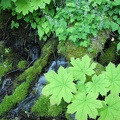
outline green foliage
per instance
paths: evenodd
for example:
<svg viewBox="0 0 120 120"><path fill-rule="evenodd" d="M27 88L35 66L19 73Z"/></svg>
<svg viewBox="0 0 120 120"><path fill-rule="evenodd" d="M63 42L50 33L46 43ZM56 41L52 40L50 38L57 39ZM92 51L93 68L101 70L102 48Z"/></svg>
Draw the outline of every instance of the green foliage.
<svg viewBox="0 0 120 120"><path fill-rule="evenodd" d="M3 9L4 11L6 8L10 8L11 6L11 0L6 0L8 1L4 0L1 0L1 4L0 5Z"/></svg>
<svg viewBox="0 0 120 120"><path fill-rule="evenodd" d="M12 16L17 16L17 19L23 19L27 22L30 23L32 28L38 30L38 34L40 39L46 41L48 37L50 37L51 33L55 33L56 37L60 40L70 40L78 46L88 47L91 43L91 37L95 37L97 36L99 31L101 31L105 29L107 30L109 29L113 31L118 31L119 35L120 33L120 29L119 24L120 26L120 20L119 16L120 14L119 10L120 8L120 4L119 0L113 0L115 1L107 0L91 0L87 1L83 0L77 1L79 0L65 0L67 1L61 3L61 5L56 5L59 4L60 0L57 1L53 0L8 0L6 4L5 0L1 0L0 6L2 7L2 10L9 9L12 11ZM14 27L18 27L17 21L16 23L12 22L12 28Z"/></svg>
<svg viewBox="0 0 120 120"><path fill-rule="evenodd" d="M16 12L21 13L21 11L23 15L25 15L29 13L29 12L33 12L33 8L31 2L28 0L17 0L15 3L16 8Z"/></svg>
<svg viewBox="0 0 120 120"><path fill-rule="evenodd" d="M119 54L120 48L120 41L117 45L117 54Z"/></svg>
<svg viewBox="0 0 120 120"><path fill-rule="evenodd" d="M109 86L110 85L108 80L105 80L105 76L101 74L99 76L95 75L92 77L92 81L87 83L86 85L87 87L87 92L92 92L97 94L98 96L99 94L99 93L103 96L104 94L105 96L108 91L108 89L107 89Z"/></svg>
<svg viewBox="0 0 120 120"><path fill-rule="evenodd" d="M51 24L48 19L49 19L48 16L49 18L48 14L52 17L54 13L54 9L49 8L51 7L47 7L51 2L51 0L9 0L6 2L5 0L1 0L0 6L1 6L3 10L8 9L12 10L12 16L17 16L17 18L18 20L23 19L27 22L30 23L32 28L35 29L37 28L38 32L38 33L40 40L44 40L45 41L50 35L52 28ZM18 28L20 24L18 23L20 22L16 22L12 20L11 23L11 28Z"/></svg>
<svg viewBox="0 0 120 120"><path fill-rule="evenodd" d="M77 93L77 94L74 99L73 99L71 104L69 105L68 106L67 112L69 113L73 113L72 114L76 112L75 118L78 120L87 120L87 116L89 115L89 117L95 119L98 114L98 109L101 108L102 108L102 102L99 100L97 100L98 95L93 93L90 93L86 95L85 93Z"/></svg>
<svg viewBox="0 0 120 120"><path fill-rule="evenodd" d="M120 73L119 75L120 70L120 66L119 64L116 68L115 65L113 63L109 63L109 64L106 68L105 77L106 75L106 80L109 80L110 84L111 85L107 88L111 91L112 94L116 96L119 95L120 91Z"/></svg>
<svg viewBox="0 0 120 120"><path fill-rule="evenodd" d="M71 63L73 67L69 67L69 69L70 73L74 75L75 80L79 80L78 79L83 81L83 83L86 79L86 75L89 75L90 76L96 72L94 70L96 66L96 63L92 63L91 65L90 61L91 63L91 58L88 57L90 56L84 55L86 56L82 57L81 61L79 58L75 59L73 58L71 59Z"/></svg>
<svg viewBox="0 0 120 120"><path fill-rule="evenodd" d="M50 96L50 100L51 106L53 103L59 105L63 96L64 101L69 103L67 107L67 113L71 114L75 113L75 118L78 120L86 120L89 118L87 117L94 119L99 116L99 120L109 120L107 119L114 120L119 120L120 118L119 114L120 112L120 96L119 98L120 90L120 75L119 77L120 70L120 66L119 64L116 68L113 63L110 63L106 66L104 71L102 71L98 76L94 70L95 70L96 63L95 63L90 59L88 55L86 55L81 59L77 58L77 59L72 58L71 61L72 66L66 69L62 68L61 66L58 70L58 74L57 74L53 71L48 72L45 76L48 82L48 83L43 89L43 95ZM70 99L69 93L73 98L74 99ZM69 87L71 90L71 92L68 88L68 84L69 82ZM76 85L75 82L73 87L73 81L76 81ZM105 100L103 97L102 100L100 96L105 97ZM77 90L76 92L75 90L75 86ZM65 100L69 99L69 102ZM88 78L87 74L88 75L90 76ZM65 95L65 99L64 98Z"/></svg>
<svg viewBox="0 0 120 120"><path fill-rule="evenodd" d="M4 75L6 74L4 73L6 73L11 70L12 70L12 64L8 62L10 61L7 60L5 61L1 64L0 65L0 77Z"/></svg>
<svg viewBox="0 0 120 120"><path fill-rule="evenodd" d="M105 101L103 101L103 109L102 107L99 111L100 116L99 120L119 120L120 118L120 113L119 115L120 111L120 106L119 108L120 104L120 97L118 96L114 97L111 95L113 94L109 95L105 98Z"/></svg>
<svg viewBox="0 0 120 120"><path fill-rule="evenodd" d="M12 20L11 25L11 29L16 28L20 27L19 26L19 23Z"/></svg>
<svg viewBox="0 0 120 120"><path fill-rule="evenodd" d="M29 13L30 12L34 12L32 11L39 9L37 8L45 9L46 4L50 4L50 0L19 0L15 1L15 5L17 7L15 8L16 12L21 13L21 11L23 15L25 15Z"/></svg>
<svg viewBox="0 0 120 120"><path fill-rule="evenodd" d="M66 69L65 69L62 67L60 67L58 71L58 73L57 75L54 71L50 71L50 72L45 74L45 76L49 83L43 90L44 91L42 91L44 95L49 96L50 94L51 105L57 104L58 106L61 102L62 97L66 102L69 103L73 97L73 94L71 93L76 92L75 84L73 82L73 77L70 73L68 74Z"/></svg>
<svg viewBox="0 0 120 120"><path fill-rule="evenodd" d="M119 25L120 25L119 20L119 13L115 11L119 11L120 5L120 3L116 2L117 1L112 2L109 0L104 1L102 0L93 0L87 1L83 0L79 1L74 0L66 0L66 6L63 8L57 8L57 14L55 15L54 22L54 28L55 32L59 39L60 40L65 40L67 39L73 42L78 46L82 46L86 47L90 45L91 35L94 37L96 37L99 31L103 30L104 29L112 29L112 31L114 31L118 30L118 32L120 32ZM113 16L109 15L110 12ZM116 5L117 5L117 7L113 7Z"/></svg>

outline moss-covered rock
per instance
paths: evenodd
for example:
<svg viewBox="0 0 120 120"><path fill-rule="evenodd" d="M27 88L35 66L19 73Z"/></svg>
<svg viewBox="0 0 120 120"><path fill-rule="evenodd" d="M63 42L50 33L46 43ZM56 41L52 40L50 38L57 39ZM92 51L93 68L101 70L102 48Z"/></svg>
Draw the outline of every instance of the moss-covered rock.
<svg viewBox="0 0 120 120"><path fill-rule="evenodd" d="M43 66L44 68L47 63L49 57L56 48L55 49L56 45L56 41L54 40L52 41L53 45L52 43L51 45L51 41L48 41L43 48L41 56L34 64L19 76L16 80L20 81L23 80L25 81L19 85L15 90L12 95L8 96L5 96L5 97L0 104L0 116L1 116L8 111L15 105L21 101L27 96L28 90L30 86L30 83L34 80L37 75L41 73ZM45 49L46 47L47 49L47 50Z"/></svg>
<svg viewBox="0 0 120 120"><path fill-rule="evenodd" d="M12 70L12 65L9 61L9 60L6 59L1 65L0 63L0 77L5 75L8 71Z"/></svg>
<svg viewBox="0 0 120 120"><path fill-rule="evenodd" d="M87 49L83 47L77 47L74 45L75 44L69 41L60 41L58 47L58 53L64 56L65 56L65 57L69 62L70 60L70 58L73 57L78 58L85 55L87 53Z"/></svg>
<svg viewBox="0 0 120 120"><path fill-rule="evenodd" d="M17 67L20 69L24 69L26 67L27 63L27 61L25 60L21 60L20 62L19 60Z"/></svg>
<svg viewBox="0 0 120 120"><path fill-rule="evenodd" d="M88 47L87 48L79 46L80 47L77 47L74 45L75 44L69 41L60 41L58 47L58 53L66 57L66 58L69 62L71 57L80 58L86 54L88 54L91 58L95 58L99 52L101 52L103 50L105 42L106 42L108 35L109 34L105 31L101 31L97 37L93 38L91 38L91 45Z"/></svg>
<svg viewBox="0 0 120 120"><path fill-rule="evenodd" d="M36 112L38 115L39 116L45 116L49 117L50 116L55 117L62 113L63 109L63 106L61 105L58 106L56 105L51 106L50 103L49 97L44 97L46 96L41 95L37 101L34 105L31 110L32 112Z"/></svg>
<svg viewBox="0 0 120 120"><path fill-rule="evenodd" d="M116 53L117 49L116 51L117 47L117 42L110 42L109 47L105 49L103 53L102 52L98 60L100 64L104 65L105 66L109 63L111 62L116 63L118 63L116 62L120 59L119 56L118 57Z"/></svg>

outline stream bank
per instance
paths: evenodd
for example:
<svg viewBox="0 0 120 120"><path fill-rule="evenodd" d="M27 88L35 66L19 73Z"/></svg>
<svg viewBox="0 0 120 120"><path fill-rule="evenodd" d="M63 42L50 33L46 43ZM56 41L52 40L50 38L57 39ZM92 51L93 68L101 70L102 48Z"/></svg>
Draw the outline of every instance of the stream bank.
<svg viewBox="0 0 120 120"><path fill-rule="evenodd" d="M72 116L65 113L67 104L62 102L60 106L50 106L49 98L47 98L41 94L42 89L46 83L45 76L44 78L43 74L52 70L56 71L62 64L65 68L71 64L69 62L71 57L80 58L86 54L88 54L94 60L99 63L97 68L98 74L103 70L105 65L107 65L110 61L119 64L119 56L115 55L116 47L116 41L106 42L109 36L110 31L103 31L95 38L91 38L92 43L89 49L82 47L77 47L72 43L68 41L62 41L58 42L58 39L52 36L45 42L39 40L38 36L36 34L36 30L31 29L29 25L23 22L20 22L24 25L21 28L12 30L10 29L9 20L3 17L4 18L0 25L4 25L4 21L6 23L5 26L1 26L0 29L3 34L0 34L0 55L1 53L0 61L1 59L0 70L1 68L0 75L1 78L0 83L0 119L6 120L8 119L29 120L40 119L44 120L53 119L57 120L74 119ZM105 43L109 43L108 47L105 48Z"/></svg>

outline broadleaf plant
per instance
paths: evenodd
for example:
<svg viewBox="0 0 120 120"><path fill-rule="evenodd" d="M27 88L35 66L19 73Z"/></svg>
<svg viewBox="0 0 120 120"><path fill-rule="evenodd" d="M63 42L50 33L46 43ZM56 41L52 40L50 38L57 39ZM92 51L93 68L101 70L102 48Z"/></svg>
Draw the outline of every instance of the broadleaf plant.
<svg viewBox="0 0 120 120"><path fill-rule="evenodd" d="M102 74L98 75L100 76L95 75L92 77L92 81L87 83L86 85L87 87L87 92L93 92L99 94L100 93L102 95L106 95L106 94L108 91L107 87L108 88L110 84L108 80L105 80L105 76Z"/></svg>
<svg viewBox="0 0 120 120"><path fill-rule="evenodd" d="M103 108L99 110L100 118L97 120L120 120L120 97L119 96L113 97L112 93L111 95L107 96L105 99L105 101L103 101Z"/></svg>
<svg viewBox="0 0 120 120"><path fill-rule="evenodd" d="M72 74L66 72L68 71L61 66L58 71L58 73L57 75L54 71L50 71L50 72L45 74L45 76L49 83L44 87L43 92L42 90L43 95L49 96L50 94L50 101L52 105L57 104L58 106L61 102L62 98L68 103L70 102L73 97L73 94L71 94L76 92L76 88L74 83L73 82L73 78Z"/></svg>
<svg viewBox="0 0 120 120"><path fill-rule="evenodd" d="M119 64L116 68L113 63L109 63L106 67L105 71L101 71L101 72L98 76L95 71L96 65L98 63L92 62L90 56L86 55L82 57L82 59L77 58L77 59L72 58L71 61L71 66L67 68L60 67L58 70L58 73L55 73L55 72L51 70L51 71L45 74L46 80L47 78L48 83L43 89L42 93L44 94L42 95L50 96L50 101L51 105L57 104L58 106L61 102L61 101L63 97L63 101L68 103L67 109L67 113L70 114L75 114L75 119L80 120L86 120L89 118L103 120L119 120L120 118L120 99L119 95L120 91L120 74L119 76L120 70L120 66Z"/></svg>
<svg viewBox="0 0 120 120"><path fill-rule="evenodd" d="M109 90L110 90L112 94L117 95L119 95L120 91L120 66L119 64L116 68L115 65L112 63L108 63L110 64L106 67L106 70L105 74L107 81L108 79L110 83Z"/></svg>
<svg viewBox="0 0 120 120"><path fill-rule="evenodd" d="M96 66L96 63L92 63L91 65L91 58L89 56L85 55L86 56L82 57L81 61L78 57L77 59L71 58L71 63L73 66L74 67L69 67L69 70L72 75L73 73L73 77L74 76L76 80L80 80L85 81L86 79L86 75L89 75L90 76L96 72L94 70Z"/></svg>
<svg viewBox="0 0 120 120"><path fill-rule="evenodd" d="M98 114L98 108L102 108L102 103L101 101L96 99L98 96L97 94L91 93L90 93L86 95L86 93L81 93L83 92L79 93L75 96L75 99L73 99L71 104L69 105L68 106L67 112L70 113L76 113L75 118L78 120L87 120L88 116L94 119L95 119Z"/></svg>
<svg viewBox="0 0 120 120"><path fill-rule="evenodd" d="M120 4L119 0L113 0L115 1L107 0L87 0L89 1L81 0L6 0L1 0L0 3L0 11L8 9L12 12L12 16L16 16L17 20L22 19L26 21L25 18L28 17L27 22L30 23L31 27L38 30L38 35L40 39L45 41L49 38L51 34L54 34L56 38L57 36L59 40L59 41L64 40L68 40L72 42L77 46L81 46L86 47L90 46L93 40L93 38L95 38L100 34L98 34L101 30L101 32L105 30L112 31L118 31L118 34L120 34L120 17L119 19L120 11ZM44 24L44 23L47 25L42 28L40 27L42 27L41 23ZM20 18L17 16L21 16Z"/></svg>

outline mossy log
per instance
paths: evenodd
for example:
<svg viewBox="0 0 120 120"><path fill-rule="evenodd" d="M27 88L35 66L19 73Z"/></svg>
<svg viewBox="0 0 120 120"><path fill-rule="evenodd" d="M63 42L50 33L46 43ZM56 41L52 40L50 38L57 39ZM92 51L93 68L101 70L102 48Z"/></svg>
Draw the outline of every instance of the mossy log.
<svg viewBox="0 0 120 120"><path fill-rule="evenodd" d="M12 95L8 96L8 95L5 96L0 105L0 116L1 116L5 113L11 109L18 103L24 99L25 99L26 95L27 97L28 90L30 86L30 84L35 78L35 77L41 73L43 67L45 67L51 54L56 50L56 46L57 42L56 40L49 40L44 46L42 50L42 52L40 58L37 60L36 61L33 65L33 66L30 67L26 70L19 76L18 77L16 80L23 81L23 80L25 81L21 83L15 90Z"/></svg>

